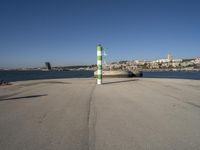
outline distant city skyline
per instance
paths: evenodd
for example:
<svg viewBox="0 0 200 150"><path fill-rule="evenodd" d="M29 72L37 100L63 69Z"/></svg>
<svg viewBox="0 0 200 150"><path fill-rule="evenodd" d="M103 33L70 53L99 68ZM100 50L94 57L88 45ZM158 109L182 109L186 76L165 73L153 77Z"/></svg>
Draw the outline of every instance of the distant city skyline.
<svg viewBox="0 0 200 150"><path fill-rule="evenodd" d="M87 65L96 63L96 45L101 44L107 49L108 59L109 62L123 60L153 60L162 58L166 58L168 53L172 54L174 58L194 58L200 56L200 6L200 2L196 0L187 1L183 0L172 1L158 0L151 1L145 0L138 1L130 0L88 0L84 1L80 0L69 0L65 1L57 0L41 0L29 1L25 0L11 1L2 0L0 3L0 68L12 68L35 67L44 66L44 62L50 61L53 66Z"/></svg>

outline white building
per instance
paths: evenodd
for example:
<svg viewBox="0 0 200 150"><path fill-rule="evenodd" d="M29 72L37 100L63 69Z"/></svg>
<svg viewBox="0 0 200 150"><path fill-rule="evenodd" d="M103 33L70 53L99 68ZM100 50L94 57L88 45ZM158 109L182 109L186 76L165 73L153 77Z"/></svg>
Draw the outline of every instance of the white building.
<svg viewBox="0 0 200 150"><path fill-rule="evenodd" d="M153 62L160 63L166 63L171 61L168 59L159 59Z"/></svg>
<svg viewBox="0 0 200 150"><path fill-rule="evenodd" d="M184 60L182 59L173 59L172 62L176 63L180 63Z"/></svg>
<svg viewBox="0 0 200 150"><path fill-rule="evenodd" d="M195 59L194 62L196 64L200 64L200 57L199 57Z"/></svg>
<svg viewBox="0 0 200 150"><path fill-rule="evenodd" d="M159 59L153 62L160 63L170 63L171 62L176 63L180 63L184 60L180 59L173 59L173 56L169 54L168 54L166 59Z"/></svg>
<svg viewBox="0 0 200 150"><path fill-rule="evenodd" d="M135 63L140 65L144 65L146 62L147 61L141 60L135 60Z"/></svg>

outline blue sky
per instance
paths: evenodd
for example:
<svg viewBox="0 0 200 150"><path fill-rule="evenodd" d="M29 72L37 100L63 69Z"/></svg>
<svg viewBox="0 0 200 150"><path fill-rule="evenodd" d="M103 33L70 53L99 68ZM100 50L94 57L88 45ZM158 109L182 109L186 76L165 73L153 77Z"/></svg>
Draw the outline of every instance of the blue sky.
<svg viewBox="0 0 200 150"><path fill-rule="evenodd" d="M0 67L8 68L29 67L34 67L43 66L45 61L49 61L55 66L92 64L96 64L96 45L100 43L107 49L108 57L108 61L140 59L146 59L151 60L165 57L169 53L178 58L196 57L200 55L200 1L188 0L189 1L179 0L102 0L45 0L0 0Z"/></svg>

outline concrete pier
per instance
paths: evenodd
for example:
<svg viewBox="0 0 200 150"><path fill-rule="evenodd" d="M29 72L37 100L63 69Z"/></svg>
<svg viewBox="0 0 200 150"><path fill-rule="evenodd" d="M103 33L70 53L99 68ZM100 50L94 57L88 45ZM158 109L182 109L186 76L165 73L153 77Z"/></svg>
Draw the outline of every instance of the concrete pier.
<svg viewBox="0 0 200 150"><path fill-rule="evenodd" d="M132 149L137 150L186 150L190 149L195 150L200 150L200 81L193 80L171 79L151 79L139 78L135 79L125 78L105 78L103 86L97 86L95 77L87 79L67 79L43 80L16 82L13 85L0 87L0 149L5 150L101 150L128 150Z"/></svg>

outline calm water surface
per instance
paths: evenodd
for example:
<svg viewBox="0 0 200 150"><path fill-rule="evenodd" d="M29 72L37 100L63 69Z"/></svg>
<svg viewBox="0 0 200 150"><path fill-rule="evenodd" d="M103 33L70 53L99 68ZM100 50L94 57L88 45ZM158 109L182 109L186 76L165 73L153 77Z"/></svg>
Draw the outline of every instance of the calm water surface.
<svg viewBox="0 0 200 150"><path fill-rule="evenodd" d="M0 71L0 80L3 80L1 79L11 82L18 81L31 80L46 79L50 79L67 78L88 78L93 76L93 71Z"/></svg>
<svg viewBox="0 0 200 150"><path fill-rule="evenodd" d="M183 72L185 71L180 72L165 71L161 72L143 72L143 76L147 78L174 78L183 79L187 79L200 80L200 72Z"/></svg>
<svg viewBox="0 0 200 150"><path fill-rule="evenodd" d="M28 80L49 79L68 78L86 78L93 77L93 71L60 71L62 72L56 71L49 71L51 72L45 71L0 71L0 80L2 80L2 79L10 82ZM200 80L200 72L144 72L143 75L144 78L172 78L185 79L189 79Z"/></svg>

